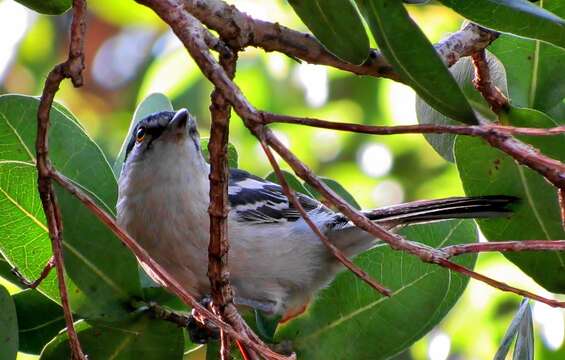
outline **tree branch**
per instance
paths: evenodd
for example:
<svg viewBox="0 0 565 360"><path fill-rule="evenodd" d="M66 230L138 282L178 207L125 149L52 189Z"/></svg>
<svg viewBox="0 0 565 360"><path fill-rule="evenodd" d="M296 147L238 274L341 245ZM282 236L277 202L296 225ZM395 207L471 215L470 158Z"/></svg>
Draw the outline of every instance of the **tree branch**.
<svg viewBox="0 0 565 360"><path fill-rule="evenodd" d="M66 190L73 195L80 201L104 224L131 250L138 260L148 266L152 270L154 275L163 283L165 287L181 299L186 304L190 306L197 311L199 315L205 317L212 325L216 326L226 332L229 336L242 342L259 353L267 359L284 360L291 360L295 357L285 357L274 352L264 344L257 337L250 337L248 332L231 326L225 322L199 303L195 297L185 290L183 286L177 281L171 275L149 256L145 249L138 244L132 237L119 227L115 220L106 211L99 207L93 199L62 174L54 169L51 174L52 178Z"/></svg>
<svg viewBox="0 0 565 360"><path fill-rule="evenodd" d="M493 84L491 80L489 66L484 48L483 49L472 54L472 62L475 69L475 77L473 80L474 87L479 91L490 106L494 113L498 114L502 111L508 110L510 106L508 98Z"/></svg>
<svg viewBox="0 0 565 360"><path fill-rule="evenodd" d="M60 298L65 320L72 359L86 359L81 347L74 325L73 317L68 298L64 269L64 261L62 247L62 234L63 228L60 210L58 206L56 197L51 180L52 170L48 155L49 148L48 143L48 131L50 123L50 111L57 91L61 82L66 78L70 78L75 88L83 85L82 71L84 67L83 40L86 29L86 0L73 0L73 18L71 26L69 52L68 59L51 70L45 82L37 113L37 124L36 147L38 179L38 189L46 219L52 246L54 264L56 272Z"/></svg>
<svg viewBox="0 0 565 360"><path fill-rule="evenodd" d="M279 24L255 19L221 0L182 0L185 9L209 28L217 32L234 48L243 48L249 46L259 47L267 51L276 51L310 63L330 66L356 74L390 78L397 81L402 80L382 54L372 48L364 65L354 65L339 59L328 51L316 38L309 34L296 31ZM453 65L460 57L468 56L477 51L486 47L498 37L498 33L483 28L472 23L468 23L460 30L435 45L436 50L445 63L449 66Z"/></svg>
<svg viewBox="0 0 565 360"><path fill-rule="evenodd" d="M285 123L350 132L379 135L390 135L416 133L419 134L453 134L480 137L488 137L494 131L507 135L538 136L553 136L565 134L565 126L561 126L550 128L530 128L506 126L494 124L474 125L453 125L431 124L388 126L383 126L336 122L313 118L299 117L276 114L262 111L260 112L265 124L280 123Z"/></svg>
<svg viewBox="0 0 565 360"><path fill-rule="evenodd" d="M27 288L34 289L38 287L45 278L49 275L51 271L55 266L55 259L53 255L48 261L42 270L38 278L32 281L28 280L18 269L17 267L11 268L11 273L18 279L21 284Z"/></svg>
<svg viewBox="0 0 565 360"><path fill-rule="evenodd" d="M231 107L217 88L212 91L210 108L211 116L211 132L208 146L210 157L210 203L208 211L210 216L210 239L208 251L209 256L208 272L211 288L212 303L216 313L225 321L224 308L233 301L233 291L229 281L228 258L229 245L227 216L229 211L228 192L229 171L227 154L229 135L229 122L231 111ZM233 78L236 70L237 54L225 48L219 55L220 63L229 77ZM230 359L230 343L229 338L225 332L220 330L220 352L222 360Z"/></svg>
<svg viewBox="0 0 565 360"><path fill-rule="evenodd" d="M396 234L387 231L380 226L373 223L361 213L349 205L322 182L274 136L270 130L264 127L264 120L261 113L252 106L211 55L204 40L207 32L199 21L183 9L178 0L136 0L151 8L170 26L204 74L232 105L247 127L257 136L259 140L263 139L271 147L291 166L296 174L314 187L358 227L388 243L395 250L402 250L418 257L425 262L434 263L461 273L487 283L504 291L508 291L527 296L552 306L565 307L565 303L558 302L518 289L476 273L449 261L446 254L422 244L411 242Z"/></svg>
<svg viewBox="0 0 565 360"><path fill-rule="evenodd" d="M503 241L497 242L477 243L453 245L439 249L450 257L471 253L492 252L512 252L535 251L565 251L565 240L524 240L522 241Z"/></svg>

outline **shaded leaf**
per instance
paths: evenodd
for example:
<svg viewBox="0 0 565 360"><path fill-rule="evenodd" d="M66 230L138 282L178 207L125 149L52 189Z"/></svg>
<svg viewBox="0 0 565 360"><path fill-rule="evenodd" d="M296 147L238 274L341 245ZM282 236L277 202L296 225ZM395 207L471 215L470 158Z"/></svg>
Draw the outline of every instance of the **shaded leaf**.
<svg viewBox="0 0 565 360"><path fill-rule="evenodd" d="M51 246L39 197L37 193L34 147L36 126L36 114L38 102L37 98L15 95L5 95L0 97L0 166L0 225L4 225L4 235L0 241L0 249L9 262L17 267L29 279L36 279L51 255ZM106 227L102 224L77 200L59 187L55 186L59 204L62 211L64 224L64 238L63 245L67 274L71 280L68 285L70 299L74 310L83 317L111 318L124 316L128 313L125 305L131 296L139 296L140 289L135 258ZM49 132L50 158L55 167L95 199L101 207L110 213L114 212L117 187L112 171L98 146L91 140L75 122L56 109L52 109L50 118L52 125ZM53 271L40 285L39 290L54 300L58 301L58 292Z"/></svg>
<svg viewBox="0 0 565 360"><path fill-rule="evenodd" d="M13 268L8 262L2 255L0 251L0 277L6 280L15 285L21 289L23 287L19 280L12 272L12 268Z"/></svg>
<svg viewBox="0 0 565 360"><path fill-rule="evenodd" d="M518 310L515 315L510 324L501 342L501 344L495 355L493 360L505 360L508 353L511 345L516 336L526 312L529 307L529 299L523 299Z"/></svg>
<svg viewBox="0 0 565 360"><path fill-rule="evenodd" d="M328 50L340 58L354 64L360 64L368 57L369 49L369 40L366 33L360 16L351 0L289 0L289 3L304 23Z"/></svg>
<svg viewBox="0 0 565 360"><path fill-rule="evenodd" d="M123 165L126 150L130 135L138 121L153 113L161 111L173 111L172 105L169 99L164 95L160 93L152 93L142 100L137 107L135 111L131 122L119 152L113 166L113 172L118 179Z"/></svg>
<svg viewBox="0 0 565 360"><path fill-rule="evenodd" d="M431 44L417 25L412 21L401 2L396 0L356 0L368 22L373 35L384 54L406 83L412 87L418 95L434 108L449 117L458 121L470 124L477 124L477 120L470 106L462 92Z"/></svg>
<svg viewBox="0 0 565 360"><path fill-rule="evenodd" d="M405 349L435 326L456 302L468 283L468 278L436 266L424 263L412 256L381 246L358 256L354 261L378 281L393 290L394 296L385 298L364 284L349 272L342 272L328 288L323 289L304 315L278 328L275 340L291 340L299 359L385 359ZM477 242L477 234L473 221L455 220L438 223L414 226L402 230L402 234L408 238L435 247L460 243ZM475 261L475 256L464 256L456 260L462 265L472 267Z"/></svg>
<svg viewBox="0 0 565 360"><path fill-rule="evenodd" d="M305 187L295 175L285 170L281 170L285 179L287 183L294 191L313 197L312 193ZM272 172L267 175L265 179L274 183L279 184L278 178L275 172Z"/></svg>
<svg viewBox="0 0 565 360"><path fill-rule="evenodd" d="M489 48L503 63L507 71L510 97L513 105L521 107L526 107L548 112L565 99L565 61L560 60L565 58L565 50L540 41L526 39L515 36L502 34ZM565 3L560 0L544 0L541 4L547 9L562 17L565 17ZM563 116L556 116L557 120L562 123L565 119Z"/></svg>
<svg viewBox="0 0 565 360"><path fill-rule="evenodd" d="M228 167L233 168L237 168L238 166L238 155L237 150L233 144L232 143L228 143L227 155L228 157ZM202 153L206 161L209 162L209 153L208 148L209 138L201 138L200 145Z"/></svg>
<svg viewBox="0 0 565 360"><path fill-rule="evenodd" d="M470 58L466 57L461 59L449 69L450 71L466 96L473 109L486 119L495 120L496 116L490 109L489 105L475 88L472 83L474 75L474 69ZM418 96L416 98L416 113L419 124L459 125L459 122L444 115L430 106ZM453 151L456 136L452 134L424 134L424 136L430 144L442 157L451 162L455 162ZM487 51L486 56L491 74L491 80L506 96L508 93L506 78L506 72L501 62L493 55Z"/></svg>
<svg viewBox="0 0 565 360"><path fill-rule="evenodd" d="M12 298L6 289L6 288L0 285L0 359L15 359L18 349L18 325L15 305Z"/></svg>
<svg viewBox="0 0 565 360"><path fill-rule="evenodd" d="M19 351L34 354L39 354L45 345L62 330L66 326L63 313L62 308L54 302L37 291L38 290L29 289L13 295L13 299L16 307L19 330Z"/></svg>
<svg viewBox="0 0 565 360"><path fill-rule="evenodd" d="M58 15L63 13L69 9L72 4L72 0L16 0L16 1L29 8L35 11L43 14L54 15Z"/></svg>
<svg viewBox="0 0 565 360"><path fill-rule="evenodd" d="M471 1L449 0L439 0L445 5L452 8L457 12L468 19L489 28L500 31L512 33L524 37L542 40L557 45L561 47L565 47L565 20L554 14L533 4L529 1L525 0L477 0Z"/></svg>
<svg viewBox="0 0 565 360"><path fill-rule="evenodd" d="M472 196L495 194L514 195L522 200L514 207L514 213L508 218L484 219L478 221L481 231L489 241L522 240L540 239L539 240L565 239L565 233L561 225L560 211L555 188L540 175L527 167L518 165L512 158L498 150L491 147L482 140L468 137L458 137L455 146L456 162L466 194ZM526 252L522 253L503 253L507 258L517 265L537 282L551 292L565 293L565 252ZM520 139L531 144L550 157L565 161L565 135L539 138L531 137L520 137ZM552 120L544 116L527 117L513 116L511 121L511 125L525 127L550 127L555 125ZM522 116L524 111L539 113L533 110L513 109L509 113L517 112Z"/></svg>
<svg viewBox="0 0 565 360"><path fill-rule="evenodd" d="M326 177L320 177L320 181L321 180L331 189L345 200L349 204L358 210L362 209L358 203L355 199L341 184L334 180ZM319 200L323 200L323 196L313 187L309 183L304 183L304 187Z"/></svg>
<svg viewBox="0 0 565 360"><path fill-rule="evenodd" d="M87 322L82 320L75 323L80 342L85 353L92 359L182 359L184 342L182 329L172 323L159 320L155 320L143 315L139 315L127 321L116 322L109 324L98 322ZM70 359L70 351L66 332L59 335L46 345L41 354L40 359L49 360Z"/></svg>

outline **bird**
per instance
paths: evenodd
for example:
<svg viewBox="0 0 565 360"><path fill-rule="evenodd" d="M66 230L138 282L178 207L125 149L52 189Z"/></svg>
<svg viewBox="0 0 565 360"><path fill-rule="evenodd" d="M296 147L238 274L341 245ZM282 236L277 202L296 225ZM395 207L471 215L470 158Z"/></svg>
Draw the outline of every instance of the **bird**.
<svg viewBox="0 0 565 360"><path fill-rule="evenodd" d="M184 108L177 111L159 111L141 119L133 128L127 143L125 159L118 183L117 221L147 252L158 263L188 291L202 298L211 293L207 275L209 232L209 181L210 167L202 153L200 137L194 117ZM243 170L232 168L229 172L228 195L229 203L228 224L230 281L234 292L234 303L238 306L256 309L268 315L276 315L289 319L300 314L319 290L327 286L344 267L330 252L289 201L281 186ZM485 218L511 215L511 205L517 199L503 194L477 197L460 197L412 202L363 212L368 219L391 231L408 225L457 218ZM344 215L329 208L320 201L298 192L298 200L311 219L336 247L350 258L384 243L372 235L358 228ZM155 277L148 267L141 264L151 277Z"/></svg>

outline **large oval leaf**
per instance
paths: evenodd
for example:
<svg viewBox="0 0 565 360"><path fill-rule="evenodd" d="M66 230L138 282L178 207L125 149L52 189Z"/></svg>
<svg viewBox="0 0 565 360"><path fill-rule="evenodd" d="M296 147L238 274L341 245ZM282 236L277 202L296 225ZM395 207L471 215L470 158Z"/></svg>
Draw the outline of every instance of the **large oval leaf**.
<svg viewBox="0 0 565 360"><path fill-rule="evenodd" d="M473 109L486 119L492 120L496 120L496 116L490 109L488 104L480 93L475 88L472 83L474 76L474 69L469 57L461 59L449 69L466 96ZM458 122L442 114L434 109L418 96L416 99L416 111L418 122L424 124L458 125ZM424 134L424 136L433 148L443 157L450 162L454 162L453 148L456 136L452 134ZM491 74L491 82L500 89L504 94L508 94L506 78L506 72L501 62L493 55L487 51L486 56Z"/></svg>
<svg viewBox="0 0 565 360"><path fill-rule="evenodd" d="M18 324L15 306L12 298L4 286L0 285L0 359L15 359L18 349Z"/></svg>
<svg viewBox="0 0 565 360"><path fill-rule="evenodd" d="M525 0L476 0L472 1L450 0L439 0L445 5L452 8L463 16L486 27L494 29L499 31L511 33L525 37L542 40L565 48L565 20L554 14L533 4L529 1Z"/></svg>
<svg viewBox="0 0 565 360"><path fill-rule="evenodd" d="M290 4L304 23L328 50L340 58L354 64L360 64L368 57L369 51L369 41L360 16L351 0L289 0Z"/></svg>
<svg viewBox="0 0 565 360"><path fill-rule="evenodd" d="M537 40L530 40L515 36L503 34L489 48L503 63L507 71L510 98L515 106L532 108L547 112L561 102L565 96L565 50ZM539 3L559 16L565 17L565 3L560 0L545 0ZM555 118L561 123L565 123L565 118Z"/></svg>
<svg viewBox="0 0 565 360"><path fill-rule="evenodd" d="M148 359L182 359L184 344L183 330L173 323L151 319L146 316L138 316L130 320L108 324L95 322L87 322L82 320L75 323L81 346L90 359ZM40 359L45 360L71 359L67 335L66 331L53 339L42 351Z"/></svg>
<svg viewBox="0 0 565 360"><path fill-rule="evenodd" d="M16 265L29 280L36 278L51 255L51 246L39 197L37 193L34 148L38 99L16 95L0 96L0 184L0 220L5 235L0 239L0 249L12 265ZM70 278L69 293L73 309L83 317L108 318L122 317L127 314L126 304L131 296L140 296L140 288L135 259L111 232L103 225L74 197L56 186L56 190L64 221L63 244L67 273ZM100 149L84 132L77 122L56 109L52 109L49 139L51 160L55 167L96 199L101 207L113 214L117 193L116 181L109 166ZM59 298L53 272L38 289L54 300Z"/></svg>
<svg viewBox="0 0 565 360"><path fill-rule="evenodd" d="M357 279L349 272L342 272L329 287L321 291L317 299L303 316L279 328L276 336L277 340L291 340L300 359L385 359L405 349L435 326L456 302L468 282L467 278L434 265L426 264L414 257L403 252L394 251L387 247L379 247L363 254L354 261L373 277L394 291L391 298L383 297ZM401 231L407 238L437 247L460 243L469 243L477 241L476 228L471 220L455 220L446 222L414 226ZM460 264L472 267L475 261L474 255L456 259Z"/></svg>
<svg viewBox="0 0 565 360"><path fill-rule="evenodd" d="M482 232L489 241L522 240L556 240L565 238L565 232L562 228L556 190L540 175L527 167L521 166L509 156L490 146L480 139L465 137L458 137L455 147L456 161L465 192L470 195L504 194L517 196L522 200L516 207L513 215L507 219L503 218L484 220L477 220ZM520 253L504 253L505 256L549 291L565 293L565 252L522 252ZM521 137L546 154L562 161L565 160L565 135L551 137ZM550 127L555 125L545 116L533 113L524 117L524 111L512 109L509 118L512 125L528 127ZM517 116L512 115L513 110L518 112Z"/></svg>
<svg viewBox="0 0 565 360"><path fill-rule="evenodd" d="M62 14L70 8L72 4L72 0L16 0L16 1L33 10L43 14L54 15Z"/></svg>
<svg viewBox="0 0 565 360"><path fill-rule="evenodd" d="M32 354L39 354L45 345L62 330L66 326L63 313L61 307L54 302L43 295L36 290L30 289L14 294L13 298L16 308L18 321L19 343L19 351Z"/></svg>
<svg viewBox="0 0 565 360"><path fill-rule="evenodd" d="M397 0L356 0L369 23L372 33L381 49L386 57L402 77L417 93L423 99L430 105L440 112L451 118L464 123L473 124L477 123L474 113L462 92L431 44L417 25L412 21L401 2Z"/></svg>

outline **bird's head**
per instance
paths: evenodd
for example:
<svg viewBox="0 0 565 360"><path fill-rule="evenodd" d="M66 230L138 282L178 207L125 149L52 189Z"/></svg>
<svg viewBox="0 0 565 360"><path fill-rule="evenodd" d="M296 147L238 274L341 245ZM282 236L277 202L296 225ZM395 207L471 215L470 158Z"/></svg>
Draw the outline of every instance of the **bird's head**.
<svg viewBox="0 0 565 360"><path fill-rule="evenodd" d="M176 167L190 167L195 166L200 167L206 164L200 148L200 138L195 120L186 109L181 109L175 112L164 111L151 114L139 121L133 129L127 145L122 175L135 169L159 172L168 172Z"/></svg>

